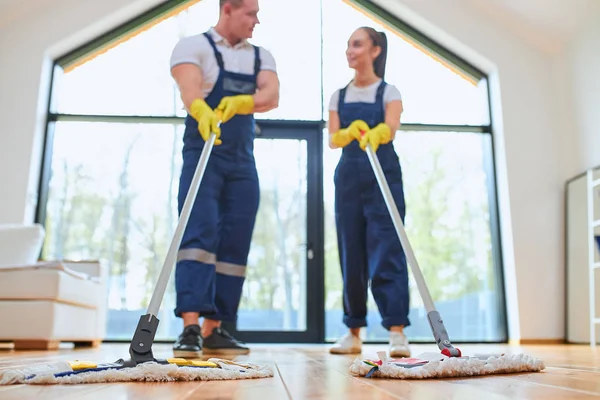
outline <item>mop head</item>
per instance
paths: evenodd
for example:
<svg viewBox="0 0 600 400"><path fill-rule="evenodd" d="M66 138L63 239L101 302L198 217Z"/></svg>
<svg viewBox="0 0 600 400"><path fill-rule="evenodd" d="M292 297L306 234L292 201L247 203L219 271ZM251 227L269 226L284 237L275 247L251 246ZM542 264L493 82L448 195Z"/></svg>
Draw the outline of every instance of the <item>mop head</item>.
<svg viewBox="0 0 600 400"><path fill-rule="evenodd" d="M526 372L539 372L545 368L543 361L524 354L514 355L496 355L468 357L449 357L439 354L426 353L415 358L381 359L376 361L355 359L349 370L355 376L379 378L408 379L447 378L479 376L497 374L519 373Z"/></svg>
<svg viewBox="0 0 600 400"><path fill-rule="evenodd" d="M273 372L269 367L246 363L239 363L216 358L205 361L171 359L165 364L151 362L140 364L134 367L120 367L116 364L94 365L76 362L57 363L50 365L40 365L11 370L0 371L0 385L21 384L74 384L116 382L157 382L227 380L262 378L273 377Z"/></svg>

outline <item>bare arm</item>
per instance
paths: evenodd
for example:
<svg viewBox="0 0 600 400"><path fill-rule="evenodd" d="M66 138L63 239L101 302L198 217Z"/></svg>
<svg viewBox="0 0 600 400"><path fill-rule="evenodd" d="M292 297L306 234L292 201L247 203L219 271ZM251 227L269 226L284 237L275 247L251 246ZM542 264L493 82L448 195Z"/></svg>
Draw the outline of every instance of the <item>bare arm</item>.
<svg viewBox="0 0 600 400"><path fill-rule="evenodd" d="M198 98L203 99L202 84L202 73L199 67L190 63L178 64L172 68L171 73L178 86L184 106L188 112L193 101Z"/></svg>
<svg viewBox="0 0 600 400"><path fill-rule="evenodd" d="M399 128L401 123L400 122L401 115L403 111L403 105L402 100L393 100L386 105L385 118L385 123L389 126L392 140L394 140L396 132Z"/></svg>
<svg viewBox="0 0 600 400"><path fill-rule="evenodd" d="M330 109L329 114L328 126L329 136L329 146L332 150L339 147L334 144L333 145L331 138L333 134L337 132L340 128L340 123L339 114L335 111L331 111Z"/></svg>
<svg viewBox="0 0 600 400"><path fill-rule="evenodd" d="M280 85L278 77L275 72L268 70L263 70L258 74L257 81L257 93L253 96L254 102L254 112L260 113L269 111L278 107L279 101L279 91Z"/></svg>

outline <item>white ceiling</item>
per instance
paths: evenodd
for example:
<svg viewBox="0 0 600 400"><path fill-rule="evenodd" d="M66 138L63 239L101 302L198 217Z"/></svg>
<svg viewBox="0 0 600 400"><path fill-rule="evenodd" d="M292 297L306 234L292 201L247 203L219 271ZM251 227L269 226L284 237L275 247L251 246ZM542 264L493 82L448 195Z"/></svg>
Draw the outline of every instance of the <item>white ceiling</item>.
<svg viewBox="0 0 600 400"><path fill-rule="evenodd" d="M600 12L600 0L463 0L463 2L472 6L512 30L550 49L561 47L573 38L581 27Z"/></svg>
<svg viewBox="0 0 600 400"><path fill-rule="evenodd" d="M22 9L28 9L34 6L34 4L38 0L0 0L0 18L4 18L7 15L12 15L16 12Z"/></svg>
<svg viewBox="0 0 600 400"><path fill-rule="evenodd" d="M495 3L518 15L531 24L536 27L551 35L569 36L573 34L583 22L584 22L599 9L600 2L596 0L489 0L486 1Z"/></svg>
<svg viewBox="0 0 600 400"><path fill-rule="evenodd" d="M3 11L7 10L11 8L11 6L15 6L21 3L25 3L23 1L15 0L0 0L0 11L5 12Z"/></svg>
<svg viewBox="0 0 600 400"><path fill-rule="evenodd" d="M471 6L514 31L549 49L560 47L577 33L579 27L589 19L591 15L597 15L600 10L600 0L461 0ZM23 16L39 7L45 7L51 2L47 0L0 0L0 27Z"/></svg>
<svg viewBox="0 0 600 400"><path fill-rule="evenodd" d="M49 0L0 0L0 28L9 23L16 20L37 8L47 7Z"/></svg>

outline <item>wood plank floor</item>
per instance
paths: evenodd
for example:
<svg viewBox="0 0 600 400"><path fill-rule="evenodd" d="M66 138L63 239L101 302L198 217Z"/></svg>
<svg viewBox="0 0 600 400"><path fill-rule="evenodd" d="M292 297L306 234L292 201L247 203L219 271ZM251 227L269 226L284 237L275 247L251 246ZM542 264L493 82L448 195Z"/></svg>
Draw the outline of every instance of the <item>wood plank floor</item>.
<svg viewBox="0 0 600 400"><path fill-rule="evenodd" d="M68 400L107 399L111 400L132 399L261 399L432 399L585 399L600 398L600 349L581 345L516 346L463 344L458 346L466 355L481 352L496 352L500 351L523 352L543 359L547 367L542 373L489 376L485 377L415 381L356 378L349 374L348 368L354 356L329 355L327 346L309 345L254 345L251 354L236 359L271 365L275 373L274 378L251 380L172 383L132 383L42 386L28 385L0 386L0 400L25 399L53 399ZM109 362L128 357L128 345L104 344L98 349L74 349L64 348L54 351L19 351L0 349L0 369L60 360L86 359L98 362ZM156 344L153 351L156 357L171 357L170 345ZM364 348L362 357L376 358L375 352L385 350L385 346L369 345ZM413 355L428 351L437 351L433 345L412 345Z"/></svg>

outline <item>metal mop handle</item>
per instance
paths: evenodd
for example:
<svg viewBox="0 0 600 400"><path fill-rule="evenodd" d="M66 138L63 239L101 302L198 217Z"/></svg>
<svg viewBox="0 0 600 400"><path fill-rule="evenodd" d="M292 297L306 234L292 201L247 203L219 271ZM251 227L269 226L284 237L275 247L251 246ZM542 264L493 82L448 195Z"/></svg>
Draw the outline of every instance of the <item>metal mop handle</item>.
<svg viewBox="0 0 600 400"><path fill-rule="evenodd" d="M211 153L216 137L215 133L211 133L205 144L198 163L182 209L180 217L166 257L147 310L150 317L158 314L171 273L176 261L177 255L184 231L187 225L192 208L196 198L199 186L205 172L210 153Z"/></svg>
<svg viewBox="0 0 600 400"><path fill-rule="evenodd" d="M147 310L147 314L141 316L139 320L130 345L129 352L132 359L125 364L132 366L142 363L155 361L152 350L152 346L159 322L157 315L159 311L169 279L175 264L179 247L193 207L201 181L205 172L209 157L216 139L216 134L212 131L209 138L206 142L201 154L177 224L176 230L173 236L167 255L165 259Z"/></svg>
<svg viewBox="0 0 600 400"><path fill-rule="evenodd" d="M366 151L389 212L391 216L395 229L405 253L418 287L419 292L425 306L432 331L435 339L442 353L448 356L460 356L460 351L452 346L440 315L436 309L430 293L407 236L399 213L378 158L369 143Z"/></svg>

